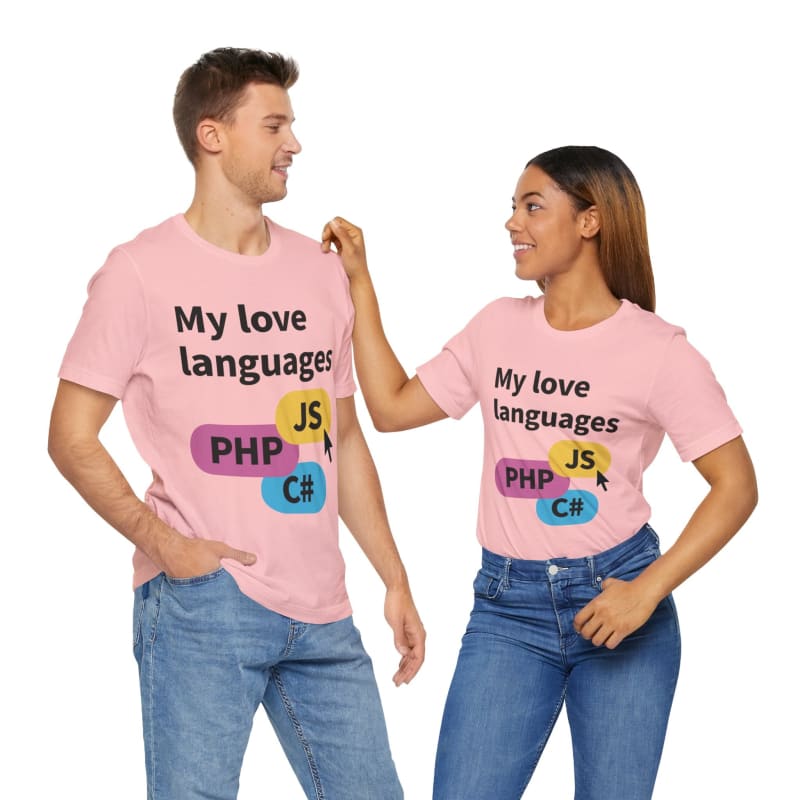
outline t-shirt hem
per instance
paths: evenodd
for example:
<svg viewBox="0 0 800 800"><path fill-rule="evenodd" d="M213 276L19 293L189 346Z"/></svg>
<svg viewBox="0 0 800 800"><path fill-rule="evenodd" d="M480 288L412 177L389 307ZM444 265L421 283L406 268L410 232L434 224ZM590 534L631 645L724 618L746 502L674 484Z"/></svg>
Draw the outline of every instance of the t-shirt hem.
<svg viewBox="0 0 800 800"><path fill-rule="evenodd" d="M731 441L742 434L742 430L741 426L737 424L731 424L719 429L686 447L682 448L679 452L681 460L685 462L692 461Z"/></svg>
<svg viewBox="0 0 800 800"><path fill-rule="evenodd" d="M315 624L326 624L339 621L352 615L352 608L348 600L329 606L323 606L313 609L296 604L283 602L274 598L270 592L264 589L263 584L224 564L222 565L236 582L241 592L255 602L269 610L300 622ZM148 569L137 573L134 577L133 589L135 589L160 574L159 569L152 570Z"/></svg>
<svg viewBox="0 0 800 800"><path fill-rule="evenodd" d="M222 564L233 577L243 594L268 609L300 622L315 624L325 624L339 621L351 615L353 611L348 599L334 605L311 608L279 600L258 581L238 570L228 568L228 564Z"/></svg>
<svg viewBox="0 0 800 800"><path fill-rule="evenodd" d="M120 400L124 393L125 385L113 379L98 374L86 369L73 364L64 363L59 370L58 376L63 379L112 396Z"/></svg>
<svg viewBox="0 0 800 800"><path fill-rule="evenodd" d="M432 368L428 369L431 361L418 367L416 371L417 376L425 389L433 400L444 412L449 417L453 419L460 419L466 412L450 400L444 392L441 386L437 384Z"/></svg>
<svg viewBox="0 0 800 800"><path fill-rule="evenodd" d="M335 388L336 398L341 399L353 396L356 392L357 388L354 382L352 382L339 386L338 384Z"/></svg>

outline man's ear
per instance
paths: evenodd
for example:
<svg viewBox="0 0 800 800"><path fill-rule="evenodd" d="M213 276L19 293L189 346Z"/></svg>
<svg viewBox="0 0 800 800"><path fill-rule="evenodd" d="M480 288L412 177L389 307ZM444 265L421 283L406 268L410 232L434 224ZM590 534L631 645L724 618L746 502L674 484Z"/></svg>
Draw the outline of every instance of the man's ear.
<svg viewBox="0 0 800 800"><path fill-rule="evenodd" d="M199 148L205 152L211 154L221 152L224 135L221 123L217 120L209 118L205 118L198 123L196 130L196 136Z"/></svg>
<svg viewBox="0 0 800 800"><path fill-rule="evenodd" d="M588 239L595 237L599 233L601 226L600 216L597 207L593 205L580 213L580 229L582 237Z"/></svg>

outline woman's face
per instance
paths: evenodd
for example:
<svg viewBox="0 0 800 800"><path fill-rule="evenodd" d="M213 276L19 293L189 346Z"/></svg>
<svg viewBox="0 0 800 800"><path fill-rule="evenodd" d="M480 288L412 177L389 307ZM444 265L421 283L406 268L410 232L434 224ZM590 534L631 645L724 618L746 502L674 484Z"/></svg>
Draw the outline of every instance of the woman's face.
<svg viewBox="0 0 800 800"><path fill-rule="evenodd" d="M569 195L562 190L539 167L531 166L524 170L518 182L512 201L513 212L505 226L510 233L513 246L517 277L526 280L542 280L568 271L577 259L585 240L585 227L584 212L576 213Z"/></svg>

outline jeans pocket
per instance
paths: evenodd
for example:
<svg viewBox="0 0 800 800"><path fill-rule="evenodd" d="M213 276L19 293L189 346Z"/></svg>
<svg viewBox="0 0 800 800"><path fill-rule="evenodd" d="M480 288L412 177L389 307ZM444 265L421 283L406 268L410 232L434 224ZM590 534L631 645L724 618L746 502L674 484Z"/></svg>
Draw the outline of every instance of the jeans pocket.
<svg viewBox="0 0 800 800"><path fill-rule="evenodd" d="M192 586L200 585L210 583L214 581L222 575L226 570L221 566L211 571L197 576L193 576L185 578L176 578L165 574L166 581L173 587Z"/></svg>
<svg viewBox="0 0 800 800"><path fill-rule="evenodd" d="M502 594L504 590L504 583L502 577L493 574L482 568L478 572L473 584L473 590L476 597L492 600L498 599Z"/></svg>
<svg viewBox="0 0 800 800"><path fill-rule="evenodd" d="M640 574L661 555L657 546L650 546L633 554L628 558L614 565L606 574L602 575L603 580L609 577L627 581L631 581ZM599 584L596 588L600 589Z"/></svg>

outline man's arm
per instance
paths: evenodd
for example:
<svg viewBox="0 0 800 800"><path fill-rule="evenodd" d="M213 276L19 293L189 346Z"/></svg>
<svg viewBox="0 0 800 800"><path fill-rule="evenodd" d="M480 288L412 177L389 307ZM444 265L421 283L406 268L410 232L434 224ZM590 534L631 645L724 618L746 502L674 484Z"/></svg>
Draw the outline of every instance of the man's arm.
<svg viewBox="0 0 800 800"><path fill-rule="evenodd" d="M424 660L426 635L412 599L407 576L390 530L377 472L358 421L353 397L337 399L338 473L338 495L340 516L379 575L387 590L384 610L385 616L394 633L395 646L402 656L399 668L393 679L396 685L409 682L416 675Z"/></svg>
<svg viewBox="0 0 800 800"><path fill-rule="evenodd" d="M218 568L221 558L234 558L246 565L254 563L256 556L231 548L222 542L187 538L159 519L134 493L121 471L99 440L99 433L117 402L115 397L61 379L52 411L48 445L48 452L59 470L93 509L108 523L146 553L155 564L170 576L182 578L203 574Z"/></svg>

